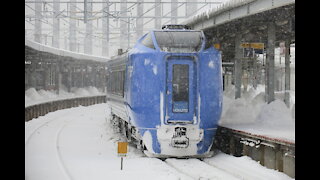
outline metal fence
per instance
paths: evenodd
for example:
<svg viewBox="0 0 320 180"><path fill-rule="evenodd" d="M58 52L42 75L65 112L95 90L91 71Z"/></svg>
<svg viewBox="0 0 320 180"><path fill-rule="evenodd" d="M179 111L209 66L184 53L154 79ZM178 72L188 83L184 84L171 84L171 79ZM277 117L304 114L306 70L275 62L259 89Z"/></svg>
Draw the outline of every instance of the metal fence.
<svg viewBox="0 0 320 180"><path fill-rule="evenodd" d="M26 107L25 110L25 122L31 120L40 116L44 116L45 114L59 110L64 109L80 106L87 106L95 104L104 103L106 102L106 98L105 94L100 96L82 97L69 99L59 100L43 103L30 106Z"/></svg>

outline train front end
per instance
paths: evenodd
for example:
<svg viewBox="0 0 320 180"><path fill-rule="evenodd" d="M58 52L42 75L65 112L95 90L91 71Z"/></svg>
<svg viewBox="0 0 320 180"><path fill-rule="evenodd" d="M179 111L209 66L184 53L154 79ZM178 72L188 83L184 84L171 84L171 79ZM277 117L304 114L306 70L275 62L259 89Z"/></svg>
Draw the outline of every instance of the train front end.
<svg viewBox="0 0 320 180"><path fill-rule="evenodd" d="M144 49L146 42L144 37L131 53L129 60L129 68L132 68L131 73L131 81L128 87L132 90L128 97L128 104L130 104L130 112L132 119L132 123L136 126L145 146L147 155L155 157L206 157L211 156L210 150L213 143L213 139L216 131L218 120L220 119L222 107L222 90L221 57L220 52L213 47L205 48L205 37L202 31L198 31L186 29L165 29L152 31L148 34L152 40L153 44L153 48L148 48ZM142 87L136 87L138 83L143 84ZM134 102L137 97L139 101Z"/></svg>

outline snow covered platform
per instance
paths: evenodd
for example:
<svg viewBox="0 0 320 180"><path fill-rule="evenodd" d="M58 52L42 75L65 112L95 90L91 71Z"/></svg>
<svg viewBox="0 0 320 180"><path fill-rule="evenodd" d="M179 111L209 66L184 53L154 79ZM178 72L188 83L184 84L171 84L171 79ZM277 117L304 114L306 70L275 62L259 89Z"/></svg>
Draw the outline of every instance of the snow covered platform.
<svg viewBox="0 0 320 180"><path fill-rule="evenodd" d="M220 126L217 131L215 142L215 147L225 153L233 155L237 157L243 156L247 156L257 161L262 165L268 168L277 170L283 172L291 177L295 178L295 144L291 142L281 139L271 138L266 136L258 135L242 131L232 129Z"/></svg>
<svg viewBox="0 0 320 180"><path fill-rule="evenodd" d="M293 178L295 175L295 129L294 108L295 104L294 97L294 91L290 93L290 105L289 109L285 104L282 99L283 94L280 92L276 93L276 100L268 104L264 100L264 86L258 86L257 89L250 88L241 98L234 99L234 89L224 92L223 110L221 120L220 120L215 142L218 149L222 150L223 152L237 156L248 156L257 161L261 164L269 168L278 170L287 174Z"/></svg>
<svg viewBox="0 0 320 180"><path fill-rule="evenodd" d="M287 107L282 99L283 93L280 92L276 93L276 100L270 103L269 104L265 102L264 97L265 97L264 92L265 87L260 85L255 89L251 87L241 98L235 99L231 96L234 96L234 89L232 88L224 93L223 106L223 110L221 120L219 121L219 125L240 132L244 133L248 135L257 136L271 140L272 139L278 142L284 142L288 144L295 144L295 120L294 116L295 110L295 104L294 91L290 92L290 108Z"/></svg>

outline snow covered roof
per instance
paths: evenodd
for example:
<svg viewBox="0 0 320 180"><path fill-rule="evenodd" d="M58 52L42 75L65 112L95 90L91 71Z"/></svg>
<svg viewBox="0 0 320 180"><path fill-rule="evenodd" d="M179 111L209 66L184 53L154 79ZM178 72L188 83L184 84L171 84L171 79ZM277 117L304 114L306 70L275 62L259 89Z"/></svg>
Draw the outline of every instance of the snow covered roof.
<svg viewBox="0 0 320 180"><path fill-rule="evenodd" d="M107 57L97 56L80 53L78 53L61 49L45 45L32 41L25 39L25 45L30 47L34 49L39 51L51 53L56 55L63 56L72 57L79 60L86 59L84 60L89 60L101 62L105 62L109 60Z"/></svg>
<svg viewBox="0 0 320 180"><path fill-rule="evenodd" d="M215 26L213 25L221 24L227 21L254 14L265 11L271 9L295 3L295 0L271 0L273 1L267 0L230 0L222 4L212 8L206 9L187 19L183 24L189 25L191 26L198 23L205 23L207 27L208 25L206 24L210 24L210 26ZM210 22L203 22L209 19L213 19L211 18L215 17L220 21L218 22L214 22L217 20Z"/></svg>

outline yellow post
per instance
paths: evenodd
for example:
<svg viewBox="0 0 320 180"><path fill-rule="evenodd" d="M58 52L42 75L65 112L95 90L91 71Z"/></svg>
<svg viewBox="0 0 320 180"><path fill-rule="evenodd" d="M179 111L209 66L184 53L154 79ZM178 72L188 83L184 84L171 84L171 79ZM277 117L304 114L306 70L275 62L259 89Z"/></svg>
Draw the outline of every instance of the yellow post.
<svg viewBox="0 0 320 180"><path fill-rule="evenodd" d="M127 145L128 147L128 142L118 142L118 156L122 157L121 158L121 171L123 168L123 157L125 157L127 153L127 148L128 150Z"/></svg>

